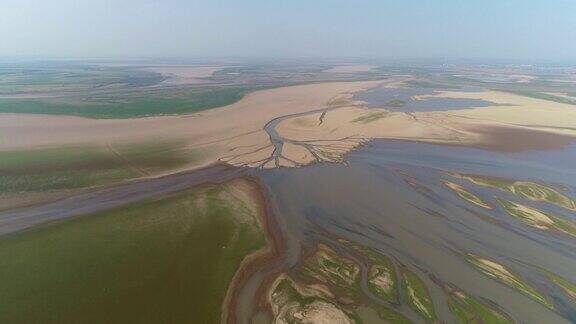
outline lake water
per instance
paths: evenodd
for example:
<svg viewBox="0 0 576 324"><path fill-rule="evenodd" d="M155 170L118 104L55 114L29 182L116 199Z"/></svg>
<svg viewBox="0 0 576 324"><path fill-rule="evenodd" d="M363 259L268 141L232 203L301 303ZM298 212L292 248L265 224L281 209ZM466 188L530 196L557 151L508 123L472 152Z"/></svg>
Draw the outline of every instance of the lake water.
<svg viewBox="0 0 576 324"><path fill-rule="evenodd" d="M389 140L377 140L367 147L349 154L347 165L324 164L295 169L264 170L259 172L264 183L291 250L289 260L283 265L287 268L297 266L300 249L313 246L319 242L337 247L339 243L335 238L342 238L375 249L418 274L428 285L440 320L453 321L447 305L445 294L438 282L454 285L471 295L495 303L517 322L544 323L558 323L576 321L576 307L556 288L544 279L538 269L545 269L576 283L576 240L528 227L499 208L487 210L464 201L443 184L445 180L457 182L492 205L498 206L494 197L515 199L511 193L475 186L453 178L446 172L461 172L542 182L563 190L569 196L576 197L576 145L561 150L544 152L498 153L475 149L459 148ZM473 267L462 257L467 253L472 253L495 261L513 270L539 291L547 292L554 300L556 311L551 310L511 288L490 278ZM538 208L576 222L574 212L549 204L537 204ZM414 317L404 305L395 309Z"/></svg>
<svg viewBox="0 0 576 324"><path fill-rule="evenodd" d="M388 88L378 87L362 91L354 94L354 99L366 102L366 107L377 108L385 108L394 111L413 112L442 111L482 107L494 106L499 104L480 99L450 98L433 97L424 99L417 99L416 96L435 95L437 91L425 88ZM458 91L475 91L478 89L458 89Z"/></svg>

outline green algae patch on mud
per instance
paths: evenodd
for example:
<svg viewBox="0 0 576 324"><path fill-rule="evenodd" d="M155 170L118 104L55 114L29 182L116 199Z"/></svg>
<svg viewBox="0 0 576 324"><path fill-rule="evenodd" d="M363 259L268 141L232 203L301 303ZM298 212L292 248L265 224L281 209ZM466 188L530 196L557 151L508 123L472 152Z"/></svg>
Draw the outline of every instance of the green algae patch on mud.
<svg viewBox="0 0 576 324"><path fill-rule="evenodd" d="M456 318L457 322L462 324L471 323L502 324L515 323L509 316L498 309L476 299L455 288L449 287L448 290L448 302L449 308Z"/></svg>
<svg viewBox="0 0 576 324"><path fill-rule="evenodd" d="M423 281L416 274L409 270L403 268L402 273L402 287L406 296L409 306L417 313L429 322L433 322L436 318L436 316L433 303L427 287Z"/></svg>
<svg viewBox="0 0 576 324"><path fill-rule="evenodd" d="M477 269L489 277L506 285L515 290L520 292L547 307L554 310L554 307L550 302L527 283L519 276L506 267L494 261L472 254L468 254L465 259Z"/></svg>
<svg viewBox="0 0 576 324"><path fill-rule="evenodd" d="M287 276L281 275L273 284L268 299L271 306L274 317L274 323L278 324L299 323L327 323L348 324L359 323L355 315L350 312L345 310L335 303L322 291L308 286L300 286Z"/></svg>
<svg viewBox="0 0 576 324"><path fill-rule="evenodd" d="M525 224L531 227L542 230L556 230L569 235L576 237L576 225L572 222L550 214L542 212L534 208L503 199L498 199L498 201L502 207L506 210L508 214L524 223Z"/></svg>
<svg viewBox="0 0 576 324"><path fill-rule="evenodd" d="M339 255L326 245L320 244L314 254L308 257L304 262L302 272L307 275L324 283L328 283L336 287L353 293L357 291L359 283L360 266L353 261Z"/></svg>
<svg viewBox="0 0 576 324"><path fill-rule="evenodd" d="M468 191L461 186L455 183L451 182L445 182L445 185L452 190L461 198L473 204L481 207L487 209L491 209L493 208L481 199L481 198L474 194Z"/></svg>
<svg viewBox="0 0 576 324"><path fill-rule="evenodd" d="M519 197L538 202L546 202L571 210L576 211L576 202L558 190L554 188L537 183L525 181L518 181L501 178L463 174L451 174L454 176L471 182L477 185L506 191L514 194Z"/></svg>
<svg viewBox="0 0 576 324"><path fill-rule="evenodd" d="M242 180L236 180L224 184L208 186L153 199L108 211L47 224L27 231L11 234L0 239L0 323L73 323L182 322L215 323L220 321L227 289L245 257L266 247L266 237L260 222L260 200L252 194L254 183Z"/></svg>

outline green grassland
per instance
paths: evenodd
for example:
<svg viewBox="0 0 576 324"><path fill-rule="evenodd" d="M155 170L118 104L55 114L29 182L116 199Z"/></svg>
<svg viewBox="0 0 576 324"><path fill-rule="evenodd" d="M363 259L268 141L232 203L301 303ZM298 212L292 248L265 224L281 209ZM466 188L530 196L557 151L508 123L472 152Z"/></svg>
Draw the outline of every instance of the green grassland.
<svg viewBox="0 0 576 324"><path fill-rule="evenodd" d="M201 89L182 91L166 91L149 94L145 93L127 93L97 97L75 97L52 99L0 99L0 113L17 113L63 115L79 116L93 118L133 118L160 115L173 115L191 113L231 104L239 100L251 89L244 87L228 87L212 89Z"/></svg>
<svg viewBox="0 0 576 324"><path fill-rule="evenodd" d="M223 299L233 276L245 256L265 246L265 236L253 212L241 201L232 197L226 184L202 189L196 189L104 212L49 224L41 227L0 238L0 323L145 323L152 322L173 323L177 322L206 323L219 323Z"/></svg>
<svg viewBox="0 0 576 324"><path fill-rule="evenodd" d="M62 92L85 90L93 90L108 87L116 87L121 86L126 88L153 85L162 81L166 78L160 74L143 70L123 67L111 67L80 65L67 63L43 62L44 63L7 66L0 66L0 94L13 94L34 93L55 91Z"/></svg>
<svg viewBox="0 0 576 324"><path fill-rule="evenodd" d="M84 188L108 184L132 178L144 176L165 170L169 170L193 161L195 157L193 153L184 151L179 142L159 142L151 143L118 145L113 148L102 146L80 146L25 150L4 151L0 153L0 194L12 194Z"/></svg>

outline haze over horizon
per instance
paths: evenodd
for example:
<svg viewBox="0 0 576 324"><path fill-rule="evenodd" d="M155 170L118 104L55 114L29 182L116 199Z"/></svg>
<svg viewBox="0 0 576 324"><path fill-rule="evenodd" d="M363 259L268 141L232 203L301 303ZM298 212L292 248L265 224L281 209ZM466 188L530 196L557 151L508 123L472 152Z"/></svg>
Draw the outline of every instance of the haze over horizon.
<svg viewBox="0 0 576 324"><path fill-rule="evenodd" d="M543 2L517 0L470 2L451 0L434 1L344 0L323 0L312 3L304 0L282 1L249 0L243 1L185 1L181 0L155 1L116 0L88 1L57 0L48 2L37 0L5 0L0 3L0 57L221 57L348 57L371 58L449 58L564 61L576 61L576 1L558 0Z"/></svg>

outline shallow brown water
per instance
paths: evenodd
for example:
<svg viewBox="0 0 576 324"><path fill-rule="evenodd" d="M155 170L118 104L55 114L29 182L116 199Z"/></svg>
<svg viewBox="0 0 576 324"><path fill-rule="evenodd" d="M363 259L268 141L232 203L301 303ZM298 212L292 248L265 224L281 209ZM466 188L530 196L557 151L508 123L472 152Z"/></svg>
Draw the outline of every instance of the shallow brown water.
<svg viewBox="0 0 576 324"><path fill-rule="evenodd" d="M562 188L573 199L576 195L576 145L553 151L527 151L520 153L499 153L480 150L395 141L375 141L371 146L349 154L348 165L325 164L295 169L262 170L261 175L292 252L284 265L288 268L296 266L299 249L314 246L318 241L337 246L336 238L343 238L377 250L420 275L430 290L441 321L453 322L454 318L447 307L444 293L437 283L449 283L473 295L496 303L517 322L536 323L560 323L576 321L576 305L544 279L538 269L545 269L576 283L576 240L532 229L512 218L499 208L489 211L462 200L443 184L444 179L454 181L446 172L462 172L535 181ZM539 291L549 295L556 307L553 311L513 289L488 277L470 265L463 257L468 252L491 259L513 270ZM495 196L513 199L512 194L485 188L474 188L474 192L496 207ZM538 206L565 219L576 220L574 212L547 204ZM404 306L397 311L407 312Z"/></svg>

